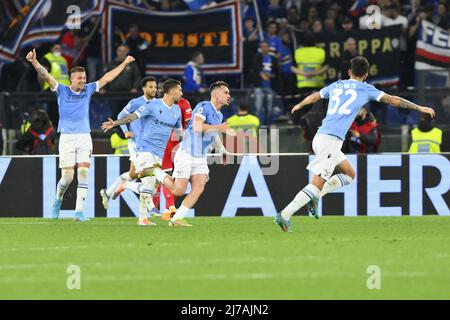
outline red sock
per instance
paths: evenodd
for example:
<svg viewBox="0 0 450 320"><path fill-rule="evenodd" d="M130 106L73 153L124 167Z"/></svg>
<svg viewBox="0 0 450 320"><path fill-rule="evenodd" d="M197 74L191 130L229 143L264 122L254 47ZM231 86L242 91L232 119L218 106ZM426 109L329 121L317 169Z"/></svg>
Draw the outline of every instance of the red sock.
<svg viewBox="0 0 450 320"><path fill-rule="evenodd" d="M175 204L175 198L173 194L172 194L168 188L164 187L163 188L163 193L165 198L166 204L166 208L167 210L170 206L174 206Z"/></svg>
<svg viewBox="0 0 450 320"><path fill-rule="evenodd" d="M155 206L155 208L159 209L160 195L159 195L161 187L161 185L158 186L156 191L157 195L154 195L153 198L153 202Z"/></svg>

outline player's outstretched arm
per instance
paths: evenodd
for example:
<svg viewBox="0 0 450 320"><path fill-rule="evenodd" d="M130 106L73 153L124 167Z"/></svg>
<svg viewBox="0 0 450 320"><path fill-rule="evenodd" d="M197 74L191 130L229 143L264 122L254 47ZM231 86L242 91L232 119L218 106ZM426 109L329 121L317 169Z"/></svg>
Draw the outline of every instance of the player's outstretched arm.
<svg viewBox="0 0 450 320"><path fill-rule="evenodd" d="M112 70L103 75L103 77L98 80L98 82L99 90L112 81L125 69L127 65L135 61L134 57L130 56L127 56L125 60L122 63Z"/></svg>
<svg viewBox="0 0 450 320"><path fill-rule="evenodd" d="M321 99L320 94L319 92L314 92L316 93L311 94L308 96L306 98L296 105L295 105L291 111L292 114L301 109L305 106L316 102Z"/></svg>
<svg viewBox="0 0 450 320"><path fill-rule="evenodd" d="M122 118L115 121L110 118L108 118L108 121L102 123L101 127L104 132L106 132L117 126L118 126L129 123L137 119L138 117L139 116L135 113L132 113L127 116Z"/></svg>
<svg viewBox="0 0 450 320"><path fill-rule="evenodd" d="M56 88L58 84L54 77L50 75L48 71L39 63L36 57L36 52L34 48L33 50L28 53L26 57L27 61L29 61L33 66L37 72L40 78L48 82L51 90L54 91Z"/></svg>
<svg viewBox="0 0 450 320"><path fill-rule="evenodd" d="M381 97L380 102L385 103L391 105L395 107L413 110L415 110L419 112L429 114L433 119L435 115L435 111L431 108L426 107L418 105L400 97L386 94L385 94Z"/></svg>

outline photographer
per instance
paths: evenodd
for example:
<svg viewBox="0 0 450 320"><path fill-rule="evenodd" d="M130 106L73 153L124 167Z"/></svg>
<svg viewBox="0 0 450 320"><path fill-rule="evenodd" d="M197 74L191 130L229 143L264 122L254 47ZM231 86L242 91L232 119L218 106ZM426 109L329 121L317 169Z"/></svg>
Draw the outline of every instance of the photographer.
<svg viewBox="0 0 450 320"><path fill-rule="evenodd" d="M349 153L367 154L368 153L377 153L381 139L381 137L377 122L373 114L364 106L359 111L347 134L343 148L344 152Z"/></svg>
<svg viewBox="0 0 450 320"><path fill-rule="evenodd" d="M31 155L45 155L54 153L54 141L56 137L56 133L51 124L48 116L47 112L41 109L37 109L32 113L31 118L30 125L23 134L16 144L16 149L26 152Z"/></svg>

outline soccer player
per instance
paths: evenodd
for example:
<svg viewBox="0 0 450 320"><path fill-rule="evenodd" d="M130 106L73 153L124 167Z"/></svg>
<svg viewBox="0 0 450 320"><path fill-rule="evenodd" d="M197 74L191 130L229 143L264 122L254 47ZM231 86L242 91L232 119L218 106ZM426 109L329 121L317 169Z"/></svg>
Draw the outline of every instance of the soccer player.
<svg viewBox="0 0 450 320"><path fill-rule="evenodd" d="M191 184L191 191L185 198L175 214L171 219L169 223L170 226L181 226L186 227L191 226L184 218L188 212L195 204L203 192L205 185L208 180L209 170L206 159L206 153L213 144L219 149L221 154L227 153L218 135L219 132L232 134L234 132L226 123L222 123L223 116L220 111L223 106L229 105L231 97L227 82L217 81L210 86L210 93L211 97L210 101L204 101L197 104L192 113L192 118L188 125L182 142L175 156L174 163L175 166L173 175L175 182L164 171L159 168L152 168L152 170L145 170L139 175L155 175L158 181L162 183L176 196L180 196L184 195L189 181Z"/></svg>
<svg viewBox="0 0 450 320"><path fill-rule="evenodd" d="M369 101L377 101L397 107L419 111L434 117L435 113L433 109L420 106L399 97L389 95L364 82L368 78L369 63L366 58L359 56L351 59L351 67L348 71L349 80L339 80L322 89L318 92L311 94L293 108L292 113L297 111L310 104L314 103L320 99L329 99L327 114L313 140L313 150L316 157L306 168L314 173L311 183L304 187L282 211L276 215L275 221L281 228L285 232L291 231L290 217L303 206L308 204L308 211L317 218L317 209L318 199L326 194L351 183L355 177L355 171L341 150L346 133L361 107Z"/></svg>
<svg viewBox="0 0 450 320"><path fill-rule="evenodd" d="M137 177L135 170L136 150L136 143L137 137L141 129L141 121L137 120L129 124L130 130L126 124L120 126L126 138L128 138L128 147L130 155L130 167L129 172L124 173L119 176L112 185L107 188L100 191L100 195L102 199L102 203L106 211L108 208L109 199L116 199L120 192L124 190L121 186L123 182L135 180ZM157 80L153 77L146 77L141 80L141 87L143 91L143 95L137 98L131 99L124 108L118 115L118 120L134 112L149 101L155 98L157 90ZM137 190L132 190L138 193Z"/></svg>
<svg viewBox="0 0 450 320"><path fill-rule="evenodd" d="M179 148L180 141L176 138L175 132L173 132L172 136L169 140L165 149L163 158L162 163L162 170L166 172L173 171L174 165L174 156ZM157 193L162 190L165 200L165 211L161 218L164 221L168 221L172 218L176 211L175 204L175 197L168 188L164 187L159 184L158 188ZM181 98L178 104L180 108L182 117L182 128L185 130L190 120L191 120L192 112L191 106L187 99Z"/></svg>
<svg viewBox="0 0 450 320"><path fill-rule="evenodd" d="M182 96L182 92L181 83L176 80L170 79L164 82L163 89L164 95L162 99L155 99L151 100L134 112L122 118L115 121L110 119L102 124L102 128L105 132L116 126L127 124L141 117L142 127L137 139L137 154L135 164L136 170L138 173L146 169L151 170L155 167L160 167L165 148L173 129L176 128L177 137L181 134L181 111L177 104L180 100ZM152 199L152 195L155 191L156 179L150 176L144 177L137 175L143 181L140 190L140 217L137 225L147 226L155 224L148 219L147 214L148 210L153 204Z"/></svg>
<svg viewBox="0 0 450 320"><path fill-rule="evenodd" d="M75 213L74 220L80 221L84 221L88 220L83 213L84 205L88 190L88 170L90 166L90 160L92 152L92 140L90 135L89 112L89 107L91 96L117 77L127 66L135 60L132 56L128 56L121 64L114 69L108 72L96 82L86 84L86 74L84 68L80 67L75 67L70 70L70 86L59 84L37 60L35 48L27 54L26 59L31 63L38 73L41 78L48 82L51 91L56 92L60 118L58 128L58 132L60 132L59 149L60 158L59 165L61 169L61 178L57 185L56 198L52 208L51 218L58 218L64 194L73 180L75 164L78 167L77 172L78 183Z"/></svg>

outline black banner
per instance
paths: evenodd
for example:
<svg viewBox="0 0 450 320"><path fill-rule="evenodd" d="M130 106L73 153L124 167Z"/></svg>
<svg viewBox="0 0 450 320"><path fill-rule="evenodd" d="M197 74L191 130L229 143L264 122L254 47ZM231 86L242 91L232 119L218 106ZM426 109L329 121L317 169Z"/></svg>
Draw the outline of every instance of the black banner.
<svg viewBox="0 0 450 320"><path fill-rule="evenodd" d="M9 63L15 60L15 56L19 49L41 42L52 42L58 40L63 29L80 29L81 23L91 16L100 14L103 10L105 2L104 0L80 0L75 2L71 0L30 0L25 6L24 4L19 13L9 19L7 26L0 35L0 62L4 62Z"/></svg>
<svg viewBox="0 0 450 320"><path fill-rule="evenodd" d="M347 32L323 33L317 36L319 41L319 45L325 49L328 63L330 68L326 74L328 84L339 79L338 74L341 67L342 60L341 58L344 51L344 45L348 38L353 38L356 40L358 53L368 59L370 65L368 82L379 85L393 85L399 83L400 63L400 44L401 26L391 26L380 29L372 30L359 30ZM346 74L341 77L346 80L349 76ZM298 40L301 45L300 34Z"/></svg>
<svg viewBox="0 0 450 320"><path fill-rule="evenodd" d="M347 156L357 172L356 180L352 184L325 196L319 203L319 213L325 215L366 216L437 215L450 215L450 155L412 155L390 154L391 155ZM304 155L287 156L233 158L234 164L223 165L219 164L210 165L210 179L200 199L188 216L217 216L228 217L252 215L274 216L276 212L282 210L308 182L309 176L306 166L312 157ZM57 182L60 178L57 157L32 158L26 157L0 157L0 217L49 217ZM129 167L128 157L106 156L93 158L89 175L89 188L85 209L86 215L92 217L131 217L139 215L139 197L127 189L117 200L111 200L108 211L104 211L99 194L99 190L111 184L119 174L128 171ZM64 198L61 217L72 217L74 213L77 183L75 178ZM306 209L302 208L298 214L307 215ZM161 196L162 206L164 201Z"/></svg>
<svg viewBox="0 0 450 320"><path fill-rule="evenodd" d="M205 64L201 67L206 74L221 73L230 73L241 72L241 22L238 1L232 1L201 11L177 13L167 13L138 9L111 1L104 16L104 25L106 29L106 41L105 45L107 61L111 61L115 52L114 43L114 32L116 27L126 34L130 25L137 24L140 30L140 34L146 41L146 47L142 52L141 58L146 64L146 73L153 74L181 74L192 55L196 51L203 52L205 59Z"/></svg>

